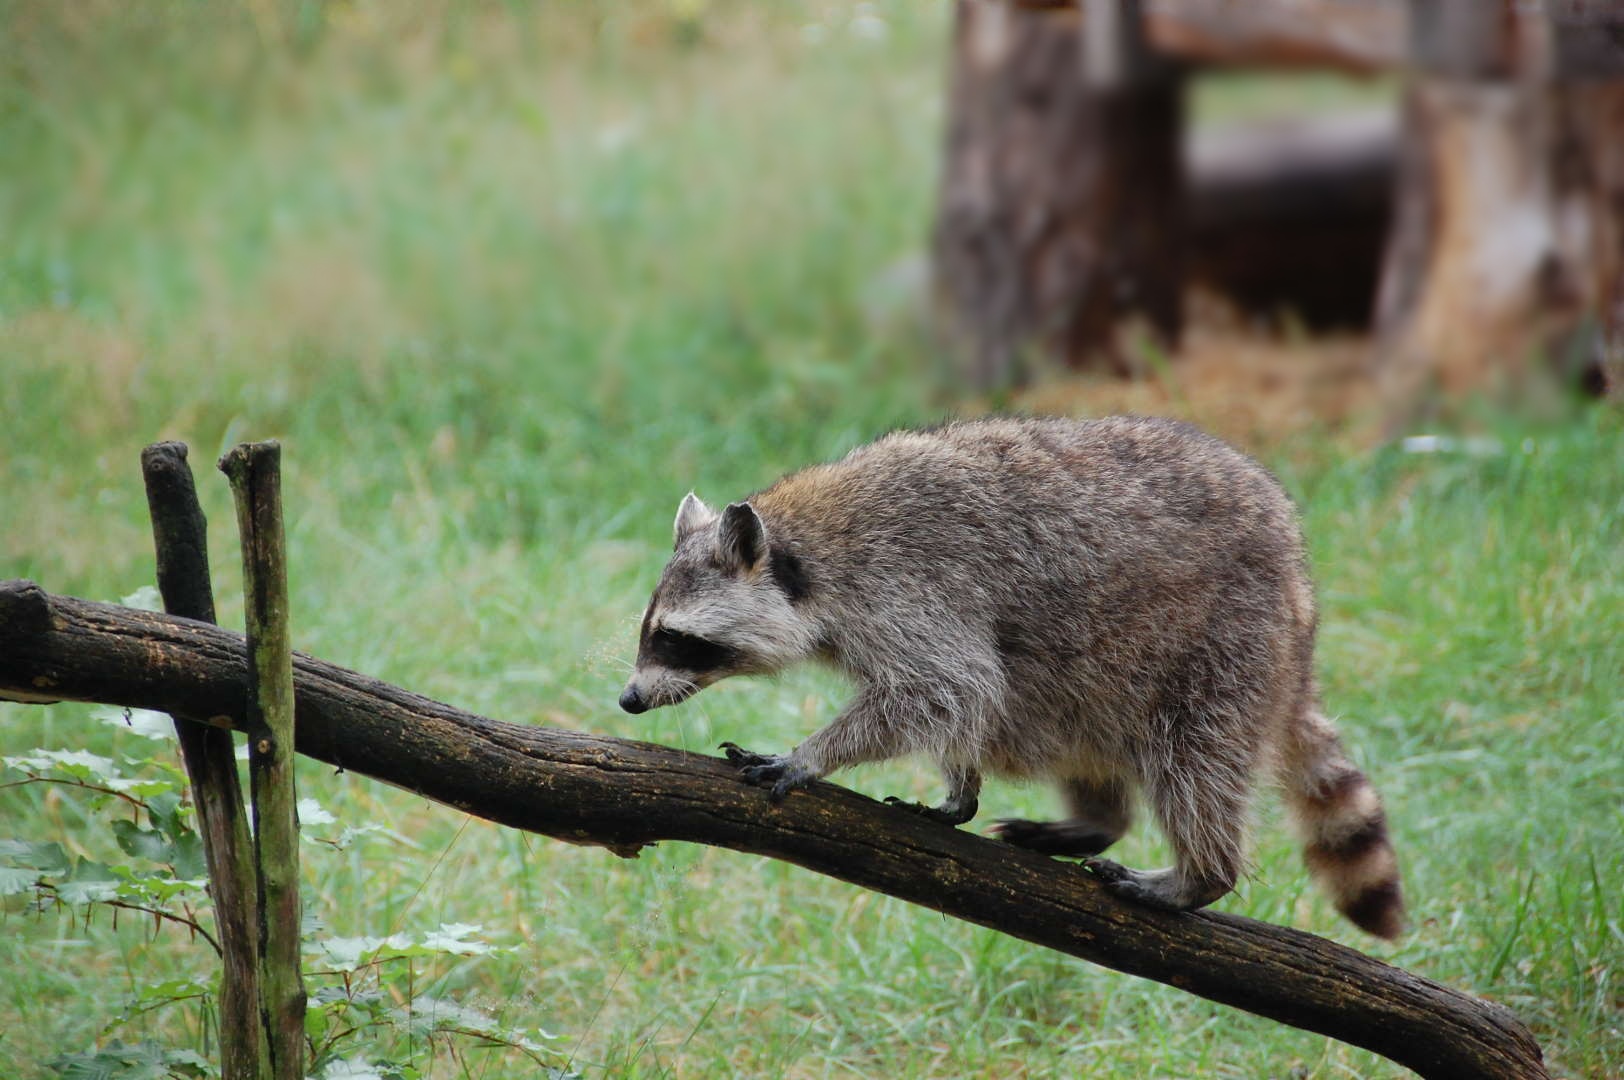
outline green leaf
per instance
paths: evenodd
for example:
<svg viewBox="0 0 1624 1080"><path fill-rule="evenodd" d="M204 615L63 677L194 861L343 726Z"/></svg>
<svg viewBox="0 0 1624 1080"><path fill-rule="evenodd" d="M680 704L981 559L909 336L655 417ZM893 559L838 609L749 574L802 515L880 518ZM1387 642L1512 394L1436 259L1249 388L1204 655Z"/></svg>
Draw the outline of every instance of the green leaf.
<svg viewBox="0 0 1624 1080"><path fill-rule="evenodd" d="M166 1050L165 1057L171 1072L179 1072L187 1076L208 1077L217 1075L217 1069L207 1058L190 1049Z"/></svg>
<svg viewBox="0 0 1624 1080"><path fill-rule="evenodd" d="M172 789L170 791L150 797L147 801L147 810L154 826L165 835L172 838L191 829L184 823L180 794Z"/></svg>
<svg viewBox="0 0 1624 1080"><path fill-rule="evenodd" d="M42 872L36 869L24 868L0 867L0 897L24 894L33 891L42 877Z"/></svg>
<svg viewBox="0 0 1624 1080"><path fill-rule="evenodd" d="M46 1064L65 1080L167 1080L172 1074L171 1065L182 1066L178 1071L186 1075L200 1076L211 1075L210 1067L191 1051L171 1051L150 1041L127 1046L115 1040L108 1047L84 1053L60 1055Z"/></svg>
<svg viewBox="0 0 1624 1080"><path fill-rule="evenodd" d="M349 1001L350 995L343 986L334 984L317 987L308 995L308 1004L310 1008L323 1007L337 1003L345 1003Z"/></svg>
<svg viewBox="0 0 1624 1080"><path fill-rule="evenodd" d="M165 865L172 863L173 849L171 843L158 831L143 828L127 820L119 819L111 823L112 831L120 849L134 857Z"/></svg>
<svg viewBox="0 0 1624 1080"><path fill-rule="evenodd" d="M142 709L134 709L111 706L101 706L90 711L91 718L112 726L122 728L149 739L173 741L176 737L173 720L166 714Z"/></svg>
<svg viewBox="0 0 1624 1080"><path fill-rule="evenodd" d="M120 778L109 780L108 785L116 790L132 796L138 799L147 800L155 796L174 794L177 790L177 784L171 780L153 777L141 777L137 778Z"/></svg>
<svg viewBox="0 0 1624 1080"><path fill-rule="evenodd" d="M114 866L110 868L120 880L117 898L138 903L144 906L169 906L169 902L179 896L201 894L206 891L207 879L180 879L172 876L166 868L144 873L127 866Z"/></svg>
<svg viewBox="0 0 1624 1080"><path fill-rule="evenodd" d="M143 985L138 990L132 1004L143 1006L153 1006L212 993L211 988L198 980L187 978L178 978Z"/></svg>
<svg viewBox="0 0 1624 1080"><path fill-rule="evenodd" d="M437 930L426 933L422 940L423 949L465 956L507 951L483 941L465 939L484 930L479 924L443 923Z"/></svg>
<svg viewBox="0 0 1624 1080"><path fill-rule="evenodd" d="M340 970L354 970L375 962L415 957L442 955L474 956L509 951L505 948L477 940L468 940L470 935L481 932L483 928L476 924L448 923L426 933L418 940L407 934L395 934L385 938L373 937L332 937L307 942L307 951L322 957L318 962Z"/></svg>
<svg viewBox="0 0 1624 1080"><path fill-rule="evenodd" d="M206 859L202 842L199 836L195 833L189 831L174 838L171 865L177 877L191 880L206 879L207 875Z"/></svg>
<svg viewBox="0 0 1624 1080"><path fill-rule="evenodd" d="M344 1059L335 1059L327 1062L317 1075L322 1080L394 1080L399 1074L389 1065L375 1065L366 1061L360 1054Z"/></svg>
<svg viewBox="0 0 1624 1080"><path fill-rule="evenodd" d="M40 775L56 772L80 781L97 781L120 777L118 771L111 759L83 751L59 751L44 749L36 749L30 754L0 759L7 765L31 774Z"/></svg>
<svg viewBox="0 0 1624 1080"><path fill-rule="evenodd" d="M338 819L320 805L315 799L306 797L298 800L296 806L296 812L301 826L332 824L336 823Z"/></svg>
<svg viewBox="0 0 1624 1080"><path fill-rule="evenodd" d="M57 885L57 897L67 904L84 904L117 898L121 879L111 868L101 863L81 858L75 865L69 878Z"/></svg>
<svg viewBox="0 0 1624 1080"><path fill-rule="evenodd" d="M0 858L19 866L56 874L65 873L71 865L69 858L60 844L55 842L38 842L9 839L0 841Z"/></svg>

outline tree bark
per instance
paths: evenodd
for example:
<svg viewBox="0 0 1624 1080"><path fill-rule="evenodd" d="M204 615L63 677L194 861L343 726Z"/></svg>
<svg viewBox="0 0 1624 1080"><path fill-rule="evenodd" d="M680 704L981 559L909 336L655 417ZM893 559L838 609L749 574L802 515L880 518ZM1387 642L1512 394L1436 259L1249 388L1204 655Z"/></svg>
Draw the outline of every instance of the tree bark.
<svg viewBox="0 0 1624 1080"><path fill-rule="evenodd" d="M260 1014L257 880L231 732L173 715L183 762L197 809L224 968L220 994L219 1034L222 1080L261 1080L271 1075L268 1046ZM154 538L158 586L169 613L213 624L215 616L207 553L206 519L199 505L184 443L166 442L146 447L141 460Z"/></svg>
<svg viewBox="0 0 1624 1080"><path fill-rule="evenodd" d="M220 459L219 468L228 477L235 497L244 569L248 671L244 728L248 735L249 765L259 889L260 1005L268 1040L272 1075L279 1080L304 1079L306 993L301 974L301 911L295 777L295 701L280 490L280 446L274 442L238 445Z"/></svg>
<svg viewBox="0 0 1624 1080"><path fill-rule="evenodd" d="M1510 1011L1305 933L1220 913L1172 914L1126 905L1072 865L921 819L824 782L773 806L761 791L742 783L726 761L647 744L484 719L301 654L294 654L298 750L312 757L387 782L499 823L630 856L658 840L685 840L775 857L1110 967L1370 1049L1431 1078L1546 1078L1537 1043ZM244 638L205 623L46 594L30 582L0 583L0 696L22 701L83 700L159 709L233 725L246 707Z"/></svg>
<svg viewBox="0 0 1624 1080"><path fill-rule="evenodd" d="M1624 66L1609 76L1606 65L1564 70L1578 43L1595 42L1604 26L1583 34L1543 23L1540 11L1474 0L1435 0L1415 5L1413 52L1417 72L1407 89L1395 211L1376 309L1377 365L1388 407L1399 419L1412 412L1434 391L1451 397L1508 383L1514 391L1530 370L1530 359L1543 357L1595 392L1609 383L1607 357L1624 348L1613 299L1624 294L1624 110Z"/></svg>
<svg viewBox="0 0 1624 1080"><path fill-rule="evenodd" d="M1017 381L1028 352L1074 367L1100 363L1126 371L1132 359L1117 344L1115 331L1126 318L1141 315L1168 347L1180 333L1183 83L1178 71L1149 57L1138 18L1117 18L1097 0L1089 4L1087 29L1077 8L1033 8L1014 3L959 0L951 64L948 130L933 241L935 289L940 330L976 385L989 388Z"/></svg>

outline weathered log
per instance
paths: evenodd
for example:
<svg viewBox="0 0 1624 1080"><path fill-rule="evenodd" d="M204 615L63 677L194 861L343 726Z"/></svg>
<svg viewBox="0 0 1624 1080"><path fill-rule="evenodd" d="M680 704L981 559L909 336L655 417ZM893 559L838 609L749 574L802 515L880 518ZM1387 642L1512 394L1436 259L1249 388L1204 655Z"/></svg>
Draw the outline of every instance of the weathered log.
<svg viewBox="0 0 1624 1080"><path fill-rule="evenodd" d="M1406 19L1402 0L1362 0L1356 4L1341 0L1146 0L1147 35L1152 45L1167 54L1212 65L1252 68L1339 70L1351 73L1372 73L1390 69L1404 60Z"/></svg>
<svg viewBox="0 0 1624 1080"><path fill-rule="evenodd" d="M312 757L381 780L502 824L630 856L655 841L685 840L774 857L1110 967L1370 1049L1431 1078L1537 1078L1547 1076L1537 1043L1510 1011L1309 934L1223 913L1172 914L1127 905L1074 866L901 812L832 784L819 783L775 806L722 760L643 743L489 720L296 653L297 750ZM159 709L234 725L246 706L244 637L204 623L47 594L31 582L0 582L0 697L37 702L53 697Z"/></svg>
<svg viewBox="0 0 1624 1080"><path fill-rule="evenodd" d="M1395 210L1377 306L1378 372L1396 427L1435 389L1451 396L1521 379L1532 356L1548 358L1595 390L1607 382L1606 357L1624 348L1614 304L1624 292L1624 101L1624 66L1609 80L1603 65L1566 73L1561 50L1574 40L1606 40L1604 30L1624 34L1624 13L1610 13L1608 23L1576 28L1546 22L1538 7L1480 0L1434 0L1416 4L1412 48L1416 73L1407 91Z"/></svg>
<svg viewBox="0 0 1624 1080"><path fill-rule="evenodd" d="M232 733L199 723L176 714L173 719L184 766L196 805L224 969L220 993L220 1056L222 1080L260 1080L271 1075L268 1045L260 1015L257 876L252 860L252 846L237 769ZM198 501L184 443L164 442L143 449L141 462L153 530L158 584L166 609L172 614L213 624L215 615L207 553L206 519Z"/></svg>
<svg viewBox="0 0 1624 1080"><path fill-rule="evenodd" d="M243 725L247 733L260 918L260 1006L269 1046L271 1074L277 1080L304 1080L306 992L300 971L302 922L295 778L295 703L284 536L280 491L280 445L275 442L239 444L221 458L217 467L228 476L235 500L244 574L248 689Z"/></svg>
<svg viewBox="0 0 1624 1080"><path fill-rule="evenodd" d="M1126 371L1129 358L1116 348L1116 329L1126 320L1140 316L1171 346L1181 329L1181 263L1183 80L1175 68L1159 64L1150 70L1139 42L1140 21L1090 16L1088 28L1076 8L1045 10L1010 4L959 0L952 53L946 147L932 245L937 321L945 340L976 384L987 388L1017 380L1028 352L1074 367L1100 363ZM1087 30L1113 36L1105 43L1088 41Z"/></svg>
<svg viewBox="0 0 1624 1080"><path fill-rule="evenodd" d="M1156 51L1179 60L1218 67L1332 70L1361 74L1385 71L1401 63L1405 56L1406 14L1401 0L1225 0L1140 0L1146 43ZM1012 0L1019 6L1036 9L1075 8L1079 0ZM1098 0L1103 4L1115 4L1117 0Z"/></svg>

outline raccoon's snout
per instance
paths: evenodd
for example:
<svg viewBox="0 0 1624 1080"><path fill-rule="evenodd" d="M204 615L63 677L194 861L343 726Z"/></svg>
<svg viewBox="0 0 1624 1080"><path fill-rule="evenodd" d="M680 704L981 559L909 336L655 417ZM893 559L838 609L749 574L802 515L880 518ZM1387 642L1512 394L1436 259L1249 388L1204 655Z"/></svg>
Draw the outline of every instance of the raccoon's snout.
<svg viewBox="0 0 1624 1080"><path fill-rule="evenodd" d="M619 706L625 711L631 714L640 714L648 710L649 706L637 688L629 685L622 692L618 700Z"/></svg>

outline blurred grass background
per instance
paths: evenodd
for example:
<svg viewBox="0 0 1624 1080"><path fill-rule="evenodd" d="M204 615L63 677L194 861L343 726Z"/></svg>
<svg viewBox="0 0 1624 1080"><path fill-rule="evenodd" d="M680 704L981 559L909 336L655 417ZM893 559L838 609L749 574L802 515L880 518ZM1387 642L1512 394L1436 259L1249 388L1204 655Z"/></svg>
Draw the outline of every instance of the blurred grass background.
<svg viewBox="0 0 1624 1080"><path fill-rule="evenodd" d="M936 175L948 9L934 3L228 3L0 0L0 577L33 577L53 591L116 600L153 576L137 453L159 437L187 440L211 520L222 623L240 625L240 578L228 496L212 457L242 438L282 439L297 648L485 714L709 749L724 737L762 748L791 745L839 708L844 688L818 673L719 686L684 707L630 719L613 706L681 493L728 499L895 426L988 407L947 390L919 321L917 278ZM1624 668L1624 472L1617 415L1596 411L1555 427L1482 415L1497 451L1422 455L1354 448L1322 430L1252 443L1302 501L1322 592L1325 696L1389 803L1417 927L1396 946L1371 945L1311 894L1288 836L1265 816L1257 875L1221 907L1322 932L1520 1010L1563 1075L1603 1077L1624 1071L1619 990ZM671 845L632 862L502 830L361 779L310 765L300 787L345 823L384 821L403 836L309 857L308 906L337 934L476 922L518 951L456 965L439 986L564 1036L578 1070L595 1076L1390 1076L1398 1071L1369 1055L1073 961L773 862ZM140 982L214 970L207 947L130 921L83 924L9 909L0 932L0 1055L32 1077L44 1058L94 1041ZM143 741L63 707L0 706L0 754L46 745L144 756ZM0 834L96 844L79 799L32 786L0 791ZM930 770L904 763L858 770L845 780L870 794L931 794ZM1232 82L1203 93L1200 117L1273 108L1279 94ZM994 783L981 817L1050 812L1048 793ZM198 1015L176 1008L115 1031L196 1041ZM1382 92L1311 80L1299 94L1327 104ZM1160 841L1142 831L1123 847L1130 864L1161 858ZM1113 399L1079 381L1062 398L1083 414ZM1180 399L1181 410L1223 427L1214 404Z"/></svg>

